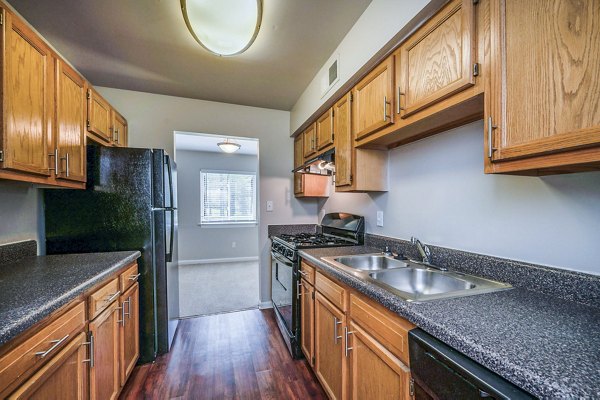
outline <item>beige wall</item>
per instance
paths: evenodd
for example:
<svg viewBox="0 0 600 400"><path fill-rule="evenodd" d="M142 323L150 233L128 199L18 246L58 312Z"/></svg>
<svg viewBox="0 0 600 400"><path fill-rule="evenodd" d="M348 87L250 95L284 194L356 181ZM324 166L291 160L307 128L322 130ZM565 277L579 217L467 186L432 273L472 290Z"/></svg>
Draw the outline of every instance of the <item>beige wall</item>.
<svg viewBox="0 0 600 400"><path fill-rule="evenodd" d="M128 119L131 147L163 148L173 155L174 131L194 132L232 136L256 138L260 139L259 160L260 189L259 194L259 252L261 260L260 294L262 303L268 301L270 296L270 242L267 236L267 224L308 223L317 223L317 203L313 200L298 201L293 197L292 176L291 171L293 167L293 142L289 135L290 112L288 112L153 94L106 88L98 88L99 92ZM264 206L266 200L273 200L275 211L267 213Z"/></svg>

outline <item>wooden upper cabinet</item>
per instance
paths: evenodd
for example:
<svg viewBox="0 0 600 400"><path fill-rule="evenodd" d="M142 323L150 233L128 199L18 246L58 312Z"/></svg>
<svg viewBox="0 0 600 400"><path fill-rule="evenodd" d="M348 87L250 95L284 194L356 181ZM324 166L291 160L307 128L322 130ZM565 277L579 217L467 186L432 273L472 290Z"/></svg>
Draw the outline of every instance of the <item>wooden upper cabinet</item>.
<svg viewBox="0 0 600 400"><path fill-rule="evenodd" d="M83 400L88 399L88 364L86 361L86 336L84 332L80 333L66 345L64 349L57 354L40 369L40 370L8 397L8 399L38 399L42 400L53 399Z"/></svg>
<svg viewBox="0 0 600 400"><path fill-rule="evenodd" d="M303 136L303 153L305 159L312 156L317 153L316 140L316 123L313 123L304 131Z"/></svg>
<svg viewBox="0 0 600 400"><path fill-rule="evenodd" d="M380 64L352 89L353 103L353 118L354 139L357 140L367 136L393 123L394 83L394 58L390 57Z"/></svg>
<svg viewBox="0 0 600 400"><path fill-rule="evenodd" d="M582 170L589 164L597 170L600 159L600 64L600 1L573 2L561 0L550 0L542 3L513 0L491 2L490 19L491 43L491 57L490 100L486 105L485 125L486 153L486 172L509 172L530 171L534 173L571 172Z"/></svg>
<svg viewBox="0 0 600 400"><path fill-rule="evenodd" d="M112 117L111 108L108 102L92 88L88 88L88 98L87 111L88 115L87 126L87 130L92 134L92 138L109 144L113 139L112 134Z"/></svg>
<svg viewBox="0 0 600 400"><path fill-rule="evenodd" d="M301 134L294 138L294 169L299 167L304 163L303 144L303 135Z"/></svg>
<svg viewBox="0 0 600 400"><path fill-rule="evenodd" d="M86 181L85 123L86 119L86 81L62 60L58 59L56 63L56 107L55 144L57 152L56 173L58 178L82 182Z"/></svg>
<svg viewBox="0 0 600 400"><path fill-rule="evenodd" d="M93 364L90 369L90 398L93 400L111 400L116 398L120 389L119 366L119 321L120 313L116 301L101 314L89 323L90 338L90 342L93 342L91 359L93 359Z"/></svg>
<svg viewBox="0 0 600 400"><path fill-rule="evenodd" d="M352 137L351 114L351 95L349 92L333 106L334 119L334 123L337 133L335 136L335 178L336 187L348 186L352 184L352 177L353 153L354 149Z"/></svg>
<svg viewBox="0 0 600 400"><path fill-rule="evenodd" d="M53 64L50 49L25 23L11 13L0 9L5 17L4 29L3 80L2 96L4 104L3 109L2 149L2 168L17 171L47 176L50 175L50 157L54 155L50 146L53 110Z"/></svg>
<svg viewBox="0 0 600 400"><path fill-rule="evenodd" d="M324 113L321 117L317 119L316 126L316 134L317 150L322 150L333 144L334 140L334 120L333 116L334 112L332 107Z"/></svg>
<svg viewBox="0 0 600 400"><path fill-rule="evenodd" d="M397 89L400 100L399 109L401 117L405 118L475 84L473 73L476 43L475 20L473 0L454 0L449 3L405 42L400 46L400 80Z"/></svg>
<svg viewBox="0 0 600 400"><path fill-rule="evenodd" d="M116 110L112 109L112 141L115 146L123 147L127 147L128 136L128 128L126 119L119 113Z"/></svg>

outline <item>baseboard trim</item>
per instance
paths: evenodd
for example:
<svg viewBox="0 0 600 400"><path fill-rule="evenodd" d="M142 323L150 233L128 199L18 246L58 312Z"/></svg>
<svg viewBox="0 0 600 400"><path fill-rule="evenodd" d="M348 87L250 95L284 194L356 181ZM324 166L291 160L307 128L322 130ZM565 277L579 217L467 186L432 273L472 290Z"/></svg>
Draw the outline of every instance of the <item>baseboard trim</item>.
<svg viewBox="0 0 600 400"><path fill-rule="evenodd" d="M258 307L262 310L263 309L268 309L273 308L273 306L272 301L266 301L268 302L263 302L259 303Z"/></svg>
<svg viewBox="0 0 600 400"><path fill-rule="evenodd" d="M217 258L213 259L191 260L181 260L177 263L180 265L209 264L221 263L242 262L257 261L260 259L257 257L235 257L233 258Z"/></svg>

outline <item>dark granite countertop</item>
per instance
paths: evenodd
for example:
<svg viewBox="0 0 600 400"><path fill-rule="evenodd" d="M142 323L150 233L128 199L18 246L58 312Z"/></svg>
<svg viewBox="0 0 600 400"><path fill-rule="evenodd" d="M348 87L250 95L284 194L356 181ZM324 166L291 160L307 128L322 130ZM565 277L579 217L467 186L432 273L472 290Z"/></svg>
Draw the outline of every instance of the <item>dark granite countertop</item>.
<svg viewBox="0 0 600 400"><path fill-rule="evenodd" d="M385 289L362 280L322 261L322 257L380 252L380 250L363 246L315 249L301 251L300 255L348 285L367 295L447 344L537 397L554 399L581 398L600 398L600 309L521 288L460 298L429 301L418 304L406 302Z"/></svg>
<svg viewBox="0 0 600 400"><path fill-rule="evenodd" d="M6 343L98 283L102 281L107 276L137 259L140 255L140 251L123 251L117 252L42 256L26 257L15 262L0 265L0 347Z"/></svg>

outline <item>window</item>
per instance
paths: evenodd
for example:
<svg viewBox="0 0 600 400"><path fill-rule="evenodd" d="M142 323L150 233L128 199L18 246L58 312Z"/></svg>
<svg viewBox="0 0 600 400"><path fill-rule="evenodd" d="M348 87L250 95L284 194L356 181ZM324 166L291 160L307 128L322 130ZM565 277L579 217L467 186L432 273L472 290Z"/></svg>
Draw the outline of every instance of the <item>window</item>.
<svg viewBox="0 0 600 400"><path fill-rule="evenodd" d="M202 170L201 173L201 213L200 224L256 223L256 174L247 172L215 171Z"/></svg>

